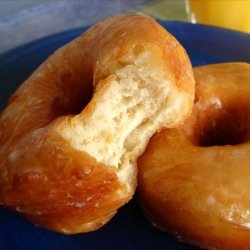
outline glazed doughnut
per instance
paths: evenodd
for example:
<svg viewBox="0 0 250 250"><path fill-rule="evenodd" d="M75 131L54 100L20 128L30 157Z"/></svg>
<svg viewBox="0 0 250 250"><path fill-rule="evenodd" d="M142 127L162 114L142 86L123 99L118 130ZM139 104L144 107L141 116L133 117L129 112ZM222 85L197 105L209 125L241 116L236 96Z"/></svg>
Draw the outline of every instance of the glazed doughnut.
<svg viewBox="0 0 250 250"><path fill-rule="evenodd" d="M140 201L145 212L151 222L158 227L173 234L179 240L191 243L197 246L209 249L250 249L250 198L249 194L250 186L250 65L246 63L225 63L198 67L194 69L196 84L196 96L192 114L180 128L163 130L152 137L145 152L138 161L138 192Z"/></svg>
<svg viewBox="0 0 250 250"><path fill-rule="evenodd" d="M181 123L191 112L194 98L194 79L189 59L185 51L175 38L151 18L137 15L126 15L106 19L96 24L78 38L57 51L30 76L13 95L0 118L0 200L2 204L18 212L40 226L67 234L92 231L102 226L116 213L117 209L130 200L136 188L136 160L145 148L150 136L162 127L174 127Z"/></svg>

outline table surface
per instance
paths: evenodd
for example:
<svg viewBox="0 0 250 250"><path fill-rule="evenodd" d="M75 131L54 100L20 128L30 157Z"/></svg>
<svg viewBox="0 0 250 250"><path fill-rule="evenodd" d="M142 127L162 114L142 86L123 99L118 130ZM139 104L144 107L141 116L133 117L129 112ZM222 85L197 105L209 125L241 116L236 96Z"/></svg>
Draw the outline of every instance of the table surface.
<svg viewBox="0 0 250 250"><path fill-rule="evenodd" d="M0 0L0 54L10 49L37 39L56 33L74 28L86 26L91 24L104 17L125 12L137 12L165 20L177 20L186 21L187 17L185 7L185 0L80 0L52 0Z"/></svg>

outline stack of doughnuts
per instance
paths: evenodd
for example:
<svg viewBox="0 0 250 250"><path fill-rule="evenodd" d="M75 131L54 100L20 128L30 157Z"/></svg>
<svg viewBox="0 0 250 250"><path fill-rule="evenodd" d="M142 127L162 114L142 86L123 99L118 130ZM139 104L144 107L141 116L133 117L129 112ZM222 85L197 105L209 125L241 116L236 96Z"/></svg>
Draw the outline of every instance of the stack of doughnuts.
<svg viewBox="0 0 250 250"><path fill-rule="evenodd" d="M54 231L70 234L96 230L109 221L115 214L118 209L132 198L138 184L138 198L146 216L155 226L174 235L177 239L208 249L250 249L250 199L247 192L250 187L249 175L250 135L250 65L245 63L231 63L203 66L192 69L188 55L177 40L151 18L138 15L122 15L100 21L80 36L54 53L20 86L10 99L0 118L0 203L24 216L36 224Z"/></svg>

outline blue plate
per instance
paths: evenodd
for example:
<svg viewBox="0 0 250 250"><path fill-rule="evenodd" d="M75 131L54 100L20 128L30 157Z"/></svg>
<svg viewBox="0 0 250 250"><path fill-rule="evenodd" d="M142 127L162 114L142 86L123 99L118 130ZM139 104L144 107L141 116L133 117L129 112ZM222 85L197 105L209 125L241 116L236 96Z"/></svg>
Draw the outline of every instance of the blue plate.
<svg viewBox="0 0 250 250"><path fill-rule="evenodd" d="M90 250L105 249L135 250L171 249L186 250L196 249L193 247L179 243L174 239L150 225L144 217L136 200L132 200L129 204L120 209L115 217L106 225L101 229L92 233L67 236L49 231L35 226L20 216L4 208L0 208L0 250L79 250L86 249ZM239 61L250 62L250 35L223 29L208 26L177 22L160 22L163 26L177 38L186 49L194 66L220 62ZM68 31L45 38L17 48L5 53L0 56L0 110L3 109L10 95L48 56L59 47L67 43L87 29L82 28Z"/></svg>

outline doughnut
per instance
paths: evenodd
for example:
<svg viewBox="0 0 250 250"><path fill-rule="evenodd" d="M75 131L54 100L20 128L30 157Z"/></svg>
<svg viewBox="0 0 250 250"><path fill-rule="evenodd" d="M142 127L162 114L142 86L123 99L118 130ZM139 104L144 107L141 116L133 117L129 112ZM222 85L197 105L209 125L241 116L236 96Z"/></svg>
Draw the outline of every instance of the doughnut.
<svg viewBox="0 0 250 250"><path fill-rule="evenodd" d="M92 231L98 229L113 217L117 209L129 201L134 194L137 182L137 158L144 150L151 136L163 127L176 127L192 112L194 93L194 82L193 71L188 56L177 40L151 18L138 15L121 15L100 21L74 40L58 50L52 55L25 81L11 97L5 110L0 115L0 200L1 204L19 213L37 225L59 232L69 234Z"/></svg>
<svg viewBox="0 0 250 250"><path fill-rule="evenodd" d="M196 89L195 100L191 116L179 128L165 129L153 136L144 153L138 160L138 198L147 217L155 226L173 235L179 240L207 249L250 249L250 198L249 194L250 186L250 64L244 63L223 63L194 68L194 74L196 82Z"/></svg>

